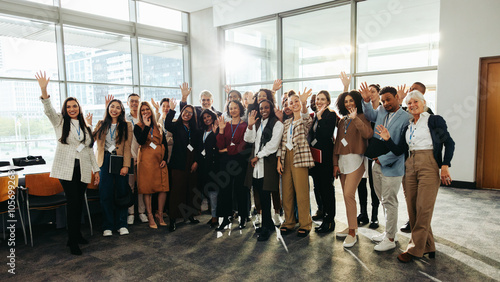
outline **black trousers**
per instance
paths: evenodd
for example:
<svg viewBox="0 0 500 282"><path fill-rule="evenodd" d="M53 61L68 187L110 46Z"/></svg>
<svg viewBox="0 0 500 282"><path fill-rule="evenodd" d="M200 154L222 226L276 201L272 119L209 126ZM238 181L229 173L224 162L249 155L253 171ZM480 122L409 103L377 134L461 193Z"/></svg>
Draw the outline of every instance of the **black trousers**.
<svg viewBox="0 0 500 282"><path fill-rule="evenodd" d="M368 166L368 180L370 188L370 192L372 203L371 202L372 208L372 220L377 220L378 216L378 210L380 203L375 191L373 183L372 169L372 165L373 161L369 159ZM366 182L366 178L362 178L358 186L358 193L360 208L360 214L367 214L367 200L368 194Z"/></svg>
<svg viewBox="0 0 500 282"><path fill-rule="evenodd" d="M271 212L271 193L272 192L263 190L263 186L264 178L256 179L257 178L252 178L252 184L255 192L259 194L262 213L262 227L264 227L272 231L274 227L274 223L272 219Z"/></svg>
<svg viewBox="0 0 500 282"><path fill-rule="evenodd" d="M221 158L221 165L219 173L217 175L217 179L220 188L217 200L217 216L224 217L231 216L233 212L232 206L233 192L237 202L239 216L244 219L248 218L249 211L248 208L248 188L244 186L244 182L246 174L247 163L244 157L240 155L236 155L230 156L226 155Z"/></svg>
<svg viewBox="0 0 500 282"><path fill-rule="evenodd" d="M75 159L75 165L73 173L72 181L59 180L63 187L67 201L67 214L68 240L69 244L77 244L78 239L82 238L81 229L81 218L84 198L84 194L87 188L87 184L80 181L81 176L80 169L79 161Z"/></svg>
<svg viewBox="0 0 500 282"><path fill-rule="evenodd" d="M313 178L314 185L315 189L319 190L320 195L323 207L323 211L325 215L324 221L329 222L333 222L336 212L335 194L333 182L334 181L333 174L333 163L315 163L314 167L310 169L310 173Z"/></svg>

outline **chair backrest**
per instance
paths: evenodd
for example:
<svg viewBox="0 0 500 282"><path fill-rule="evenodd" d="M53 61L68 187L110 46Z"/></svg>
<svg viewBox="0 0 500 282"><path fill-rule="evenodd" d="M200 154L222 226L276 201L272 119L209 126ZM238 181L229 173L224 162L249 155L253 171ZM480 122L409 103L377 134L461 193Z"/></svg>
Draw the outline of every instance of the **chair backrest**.
<svg viewBox="0 0 500 282"><path fill-rule="evenodd" d="M18 185L18 175L16 174L17 175L6 176L0 177L0 202L8 201L9 197L9 189L13 189L14 193L16 191L15 189Z"/></svg>
<svg viewBox="0 0 500 282"><path fill-rule="evenodd" d="M29 195L40 196L49 196L57 194L64 192L63 188L61 184L58 179L50 177L50 173L43 173L41 174L27 174L25 177L25 183L28 190Z"/></svg>

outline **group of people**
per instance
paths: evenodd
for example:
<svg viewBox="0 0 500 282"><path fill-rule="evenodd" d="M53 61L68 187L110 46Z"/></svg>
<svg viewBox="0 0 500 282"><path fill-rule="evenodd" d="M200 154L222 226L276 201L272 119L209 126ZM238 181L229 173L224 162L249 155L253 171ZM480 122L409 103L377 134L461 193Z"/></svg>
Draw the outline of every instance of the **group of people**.
<svg viewBox="0 0 500 282"><path fill-rule="evenodd" d="M103 217L103 236L111 236L116 229L120 235L128 234L128 224L134 224L134 208L116 204L116 198L137 187L139 196L137 208L141 222L149 222L149 227L167 226L163 219L164 210L168 212L169 231L175 231L178 218L198 223L202 199L207 198L211 217L207 224L221 232L230 227L235 213L239 216L238 229L245 229L249 216L252 190L260 225L256 230L258 241L267 241L277 224L282 235L294 232L298 223L297 236L305 237L310 233L313 223L310 210L309 175L312 176L318 209L316 217L324 219L315 232L324 233L335 230L335 205L334 178L340 178L346 210L348 227L335 235L344 239L343 247L349 248L356 244L358 224L368 224L366 177L368 173L372 190L372 211L371 228L378 228L378 202L382 204L386 220L385 232L372 238L377 252L396 248L398 207L397 194L403 183L412 235L407 250L397 257L402 263L427 254L434 257L435 247L430 224L434 205L440 183L451 184L449 169L455 146L442 117L428 113L420 82L411 86L409 94L405 88L362 84L358 90L349 90L350 78L344 73L340 74L345 90L336 100L337 112L332 109L329 91L321 90L312 97L312 90L307 88L298 93L293 90L283 93L282 109L278 109L275 92L281 88L281 80L276 80L272 89L260 89L257 93L236 91L226 87L227 101L222 114L213 108L213 95L207 90L200 92L200 106L189 105L186 100L192 92L187 83L181 85L180 113L175 121L177 102L174 98L163 98L160 103L141 101L139 95L130 93L127 103L131 112L126 115L123 103L109 95L106 99L106 113L92 131L92 116L85 119L77 99L70 97L65 100L61 114L56 114L46 90L49 79L41 72L36 75L42 91L42 102L59 138L51 176L60 179L68 199L68 244L72 254L81 254L78 244L89 243L82 236L79 229L83 193L92 176L99 187ZM115 172L110 168L116 155L122 158L121 168ZM152 196L157 193L157 210L153 216ZM361 212L357 217L356 189L359 193ZM94 139L97 146L97 159L93 152ZM280 209L284 211L284 222L279 217ZM409 106L406 110L401 106L404 101Z"/></svg>

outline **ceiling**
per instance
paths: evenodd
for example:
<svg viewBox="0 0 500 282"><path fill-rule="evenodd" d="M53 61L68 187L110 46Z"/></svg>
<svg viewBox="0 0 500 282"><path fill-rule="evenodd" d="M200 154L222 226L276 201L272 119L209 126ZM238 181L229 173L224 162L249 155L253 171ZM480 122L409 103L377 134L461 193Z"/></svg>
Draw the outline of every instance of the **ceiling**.
<svg viewBox="0 0 500 282"><path fill-rule="evenodd" d="M221 0L144 0L144 2L148 2L154 4L160 5L169 8L190 13L212 7L214 3Z"/></svg>

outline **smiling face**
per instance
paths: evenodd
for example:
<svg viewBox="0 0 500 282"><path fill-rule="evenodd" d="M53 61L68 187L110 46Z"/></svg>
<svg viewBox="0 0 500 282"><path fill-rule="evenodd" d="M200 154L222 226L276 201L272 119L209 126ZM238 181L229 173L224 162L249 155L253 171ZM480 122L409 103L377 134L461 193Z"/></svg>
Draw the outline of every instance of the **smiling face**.
<svg viewBox="0 0 500 282"><path fill-rule="evenodd" d="M260 115L262 116L262 120L269 118L271 110L271 105L267 102L262 102L259 107Z"/></svg>
<svg viewBox="0 0 500 282"><path fill-rule="evenodd" d="M288 100L290 109L293 113L302 111L301 110L301 105L302 107L299 97L296 95L292 95Z"/></svg>
<svg viewBox="0 0 500 282"><path fill-rule="evenodd" d="M232 118L240 117L240 108L238 104L233 102L231 102L229 106L229 113Z"/></svg>
<svg viewBox="0 0 500 282"><path fill-rule="evenodd" d="M189 122L189 121L192 117L194 113L193 114L193 109L190 107L186 107L183 111L181 115L181 117L184 123L185 122Z"/></svg>
<svg viewBox="0 0 500 282"><path fill-rule="evenodd" d="M267 99L267 95L266 92L262 91L260 91L257 98L257 102L260 102Z"/></svg>
<svg viewBox="0 0 500 282"><path fill-rule="evenodd" d="M143 118L143 120L144 120L150 117L152 113L152 112L149 106L145 105L142 105L140 109L140 113Z"/></svg>
<svg viewBox="0 0 500 282"><path fill-rule="evenodd" d="M211 108L213 103L213 99L211 97L207 96L201 96L200 101L201 105L203 109L209 109Z"/></svg>
<svg viewBox="0 0 500 282"><path fill-rule="evenodd" d="M239 95L235 92L231 92L228 97L229 101L233 101L235 100L237 101L241 101L241 99Z"/></svg>
<svg viewBox="0 0 500 282"><path fill-rule="evenodd" d="M424 112L425 102L421 101L417 99L411 98L408 102L408 111L413 115L419 115Z"/></svg>
<svg viewBox="0 0 500 282"><path fill-rule="evenodd" d="M318 110L324 107L329 105L328 99L327 98L325 94L321 93L317 95L316 98L315 104Z"/></svg>
<svg viewBox="0 0 500 282"><path fill-rule="evenodd" d="M108 107L108 113L112 119L117 119L121 114L123 109L121 107L119 102L115 101L111 103L110 104Z"/></svg>
<svg viewBox="0 0 500 282"><path fill-rule="evenodd" d="M346 95L344 102L344 104L345 108L349 111L355 108L356 108L356 104L352 96L350 95Z"/></svg>
<svg viewBox="0 0 500 282"><path fill-rule="evenodd" d="M395 95L395 96L388 92L381 95L381 100L383 104L383 107L389 112L394 112L398 110L399 108L399 103L397 95Z"/></svg>
<svg viewBox="0 0 500 282"><path fill-rule="evenodd" d="M127 104L132 112L136 112L138 109L140 102L140 97L136 96L130 96L128 99Z"/></svg>
<svg viewBox="0 0 500 282"><path fill-rule="evenodd" d="M80 112L80 108L77 102L73 100L69 100L71 101L67 101L66 105L66 109L67 113L71 119L77 119Z"/></svg>
<svg viewBox="0 0 500 282"><path fill-rule="evenodd" d="M163 113L167 114L170 108L169 101L165 101L161 104L161 108L162 112Z"/></svg>
<svg viewBox="0 0 500 282"><path fill-rule="evenodd" d="M203 121L206 126L208 126L212 125L214 121L213 120L211 115L207 113L204 113L202 117Z"/></svg>

